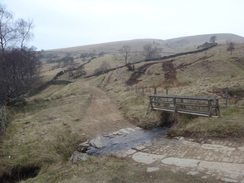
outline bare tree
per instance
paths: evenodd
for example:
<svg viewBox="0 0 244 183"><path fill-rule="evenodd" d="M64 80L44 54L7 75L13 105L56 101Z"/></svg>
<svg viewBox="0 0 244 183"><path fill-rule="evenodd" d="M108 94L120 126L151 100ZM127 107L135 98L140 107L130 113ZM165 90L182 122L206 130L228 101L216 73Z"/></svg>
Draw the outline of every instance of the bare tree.
<svg viewBox="0 0 244 183"><path fill-rule="evenodd" d="M232 52L233 52L235 48L234 47L234 43L232 42L227 42L227 51L230 51L232 56Z"/></svg>
<svg viewBox="0 0 244 183"><path fill-rule="evenodd" d="M32 35L31 30L33 27L32 21L26 21L22 19L15 20L12 14L8 11L0 4L0 74L0 81L2 85L4 85L5 90L1 93L2 97L0 98L13 98L18 96L26 92L31 86L35 81L39 72L39 65L40 67L39 57L36 52L34 47L27 47L26 43L31 39Z"/></svg>
<svg viewBox="0 0 244 183"><path fill-rule="evenodd" d="M123 45L123 46L119 51L119 53L114 55L115 59L120 61L124 61L126 66L126 63L127 65L129 59L132 55L132 48L128 45Z"/></svg>
<svg viewBox="0 0 244 183"><path fill-rule="evenodd" d="M4 78L8 91L7 95L11 98L14 98L28 91L31 87L33 83L37 80L39 72L39 66L38 68L39 60L36 54L35 49L31 48L20 49L16 48L10 51L6 51L4 55L5 62L3 63L3 67L1 68L4 68L3 73L7 76Z"/></svg>
<svg viewBox="0 0 244 183"><path fill-rule="evenodd" d="M27 43L32 37L31 29L33 28L33 24L32 21L26 21L23 19L14 20L14 19L13 15L9 12L0 4L0 38L1 52L5 51L8 48L14 47L18 47L22 48L26 46L25 43Z"/></svg>
<svg viewBox="0 0 244 183"><path fill-rule="evenodd" d="M210 37L210 43L215 43L217 38L214 34L213 36Z"/></svg>
<svg viewBox="0 0 244 183"><path fill-rule="evenodd" d="M143 48L143 55L145 59L151 59L153 58L160 57L160 53L162 50L162 49L152 45L153 44L146 44Z"/></svg>

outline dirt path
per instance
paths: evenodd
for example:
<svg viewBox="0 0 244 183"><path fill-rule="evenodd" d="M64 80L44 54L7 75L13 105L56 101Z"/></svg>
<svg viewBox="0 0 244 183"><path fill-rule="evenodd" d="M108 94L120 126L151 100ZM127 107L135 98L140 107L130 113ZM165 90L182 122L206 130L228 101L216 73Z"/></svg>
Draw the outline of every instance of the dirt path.
<svg viewBox="0 0 244 183"><path fill-rule="evenodd" d="M96 137L98 135L104 134L115 131L122 128L129 127L135 127L131 124L125 119L117 108L115 104L112 103L110 99L106 94L105 92L93 86L89 85L89 83L85 83L84 86L88 88L91 96L91 99L90 104L86 112L82 121L83 128L87 136L87 137L92 138Z"/></svg>
<svg viewBox="0 0 244 183"><path fill-rule="evenodd" d="M184 139L183 137L176 139L168 139L166 136L155 139L147 144L132 148L123 154L124 157L130 158L140 164L147 166L147 172L159 171L161 169L166 168L171 170L176 173L179 171L184 172L189 175L202 177L203 179L212 178L226 182L237 182L244 183L244 141L210 140L210 139L206 142L195 142L191 139ZM127 130L135 127L127 121L105 93L101 90L95 87L89 85L89 83L85 83L85 87L88 87L91 97L91 102L82 120L83 127L85 130L86 134L89 139L108 134L120 130L126 137L126 134L133 133L133 130Z"/></svg>

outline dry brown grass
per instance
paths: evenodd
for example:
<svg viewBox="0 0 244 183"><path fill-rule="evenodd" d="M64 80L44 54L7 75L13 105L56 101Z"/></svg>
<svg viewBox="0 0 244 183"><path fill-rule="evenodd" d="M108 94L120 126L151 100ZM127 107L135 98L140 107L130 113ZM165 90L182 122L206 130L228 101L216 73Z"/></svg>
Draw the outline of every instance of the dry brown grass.
<svg viewBox="0 0 244 183"><path fill-rule="evenodd" d="M0 156L0 175L4 172L9 172L16 166L36 165L41 167L41 171L37 177L26 181L27 182L124 182L130 183L149 182L185 182L214 182L214 180L208 179L201 179L195 176L194 177L179 173L177 175L163 168L158 172L150 173L146 173L146 167L139 165L128 160L111 157L93 157L88 160L90 161L73 164L67 161L68 158L75 148L77 143L86 139L86 133L83 129L81 122L91 97L84 80L80 79L66 86L51 86L37 95L32 97L27 100L28 104L25 108L19 111L15 112L14 119L9 125L5 136L1 137ZM244 89L244 73L242 67L238 67L241 62L237 63L233 62L233 57L240 58L244 58L243 45L236 45L236 49L232 55L225 51L225 46L219 46L203 53L175 58L174 65L176 67L183 63L188 64L206 56L214 55L207 60L203 59L177 71L177 81L172 82L169 90L169 94L180 95L206 95L211 96L216 94L211 93L213 88L221 88L228 87L234 89ZM148 97L137 90L143 89L147 92L153 92L150 88L155 85L159 94L165 94L165 86L164 73L162 69L162 63L158 62L147 69L146 73L138 79L143 80L133 87L126 86L126 82L132 74L125 68L114 71L89 80L88 82L103 89L111 97L126 118L130 119L135 124L146 128L159 125L161 124L161 114L157 112L151 112L146 115L148 107ZM221 109L221 117L212 119L202 118L189 119L183 120L171 130L171 135L191 135L196 137L196 134L206 137L215 137L219 136L224 137L239 137L243 136L243 99L238 102L232 101L229 106L233 108ZM95 62L90 64L90 68L97 67Z"/></svg>
<svg viewBox="0 0 244 183"><path fill-rule="evenodd" d="M178 118L178 123L176 123L174 127L173 127L169 130L168 134L172 136L187 136L187 137L207 139L212 138L229 138L227 139L243 138L244 131L243 116L243 109L233 108L234 109L228 108L227 108L220 110L222 111L221 116L220 118L190 118L185 115L179 115Z"/></svg>
<svg viewBox="0 0 244 183"><path fill-rule="evenodd" d="M153 94L153 90L149 88L156 87L158 94L166 94L166 87L170 95L201 96L219 96L215 93L213 93L213 89L216 88L243 89L244 87L244 73L242 67L237 67L236 63L233 63L233 58L244 58L243 48L243 44L236 45L236 52L231 55L226 50L226 45L221 45L216 47L205 52L192 55L188 55L175 58L173 62L175 68L183 64L187 66L177 69L177 80L171 81L166 81L164 78L164 72L162 68L162 62L159 62L149 67L144 74L139 78L140 82L134 86L128 87L125 83L133 73L128 71L124 68L108 74L104 74L95 80L94 84L102 88L110 93L110 95L116 99L120 108L125 116L137 125L147 127L160 124L162 123L160 114L153 112L146 115L149 100L145 94ZM238 108L243 106L243 100L236 101L233 99L229 99L229 105ZM244 118L242 114L238 114L239 121L243 121ZM221 106L225 106L223 98L220 102ZM136 68L140 67L144 63L136 64ZM224 124L225 119L220 117L219 122L223 121ZM140 91L144 90L144 96ZM202 126L200 124L194 123L197 125Z"/></svg>
<svg viewBox="0 0 244 183"><path fill-rule="evenodd" d="M80 82L78 82L65 86L55 86L49 87L45 92L45 90L36 96L29 98L27 106L19 111L18 110L14 116L14 120L9 125L7 129L6 134L2 139L0 151L2 155L1 158L1 162L0 175L3 171L10 170L14 167L20 165L22 166L29 165L45 166L50 163L57 163L67 160L74 149L77 141L85 140L85 134L82 130L82 126L79 122L83 115L88 104L90 95L86 89L81 87Z"/></svg>

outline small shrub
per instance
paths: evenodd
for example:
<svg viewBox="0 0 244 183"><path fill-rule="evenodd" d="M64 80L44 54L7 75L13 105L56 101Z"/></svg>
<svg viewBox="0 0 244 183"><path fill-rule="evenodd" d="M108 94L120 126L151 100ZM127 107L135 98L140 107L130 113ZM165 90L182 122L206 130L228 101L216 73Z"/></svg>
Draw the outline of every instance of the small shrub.
<svg viewBox="0 0 244 183"><path fill-rule="evenodd" d="M130 71L134 71L135 69L135 68L134 64L129 63L127 64L126 65L126 66L129 72Z"/></svg>
<svg viewBox="0 0 244 183"><path fill-rule="evenodd" d="M21 108L27 105L27 103L25 99L26 98L15 98L13 99L9 99L9 101L7 103L8 106L12 107Z"/></svg>

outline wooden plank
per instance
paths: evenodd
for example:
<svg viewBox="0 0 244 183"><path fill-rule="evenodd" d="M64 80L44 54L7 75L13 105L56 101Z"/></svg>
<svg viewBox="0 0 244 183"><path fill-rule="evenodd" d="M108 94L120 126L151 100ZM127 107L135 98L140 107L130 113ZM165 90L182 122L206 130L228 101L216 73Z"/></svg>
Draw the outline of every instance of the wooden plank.
<svg viewBox="0 0 244 183"><path fill-rule="evenodd" d="M160 110L170 112L174 112L174 109L172 108L163 108L159 107L161 108L155 107L154 106L153 110Z"/></svg>
<svg viewBox="0 0 244 183"><path fill-rule="evenodd" d="M178 112L191 113L195 113L204 114L208 115L208 111L192 110L182 109L178 109L177 113Z"/></svg>
<svg viewBox="0 0 244 183"><path fill-rule="evenodd" d="M152 101L152 103L156 103L165 104L174 104L173 101Z"/></svg>
<svg viewBox="0 0 244 183"><path fill-rule="evenodd" d="M153 96L160 98L170 98L185 99L200 100L215 100L219 98L213 97L209 97L195 96L184 96L170 95L161 95L157 94L155 95L148 95L150 96L148 97Z"/></svg>
<svg viewBox="0 0 244 183"><path fill-rule="evenodd" d="M193 106L204 107L208 107L208 105L206 104L192 103L175 103L178 105L189 106Z"/></svg>
<svg viewBox="0 0 244 183"><path fill-rule="evenodd" d="M201 116L208 117L208 114L196 113L190 112L178 111L178 113L188 114Z"/></svg>

